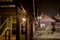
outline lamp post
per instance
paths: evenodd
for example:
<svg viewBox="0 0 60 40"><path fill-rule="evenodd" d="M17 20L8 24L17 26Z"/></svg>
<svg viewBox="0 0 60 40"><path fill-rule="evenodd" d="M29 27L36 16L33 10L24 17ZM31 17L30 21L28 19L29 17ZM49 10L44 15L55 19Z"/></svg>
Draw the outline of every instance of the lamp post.
<svg viewBox="0 0 60 40"><path fill-rule="evenodd" d="M39 26L40 28L40 21L42 18L42 16L39 16L37 17Z"/></svg>

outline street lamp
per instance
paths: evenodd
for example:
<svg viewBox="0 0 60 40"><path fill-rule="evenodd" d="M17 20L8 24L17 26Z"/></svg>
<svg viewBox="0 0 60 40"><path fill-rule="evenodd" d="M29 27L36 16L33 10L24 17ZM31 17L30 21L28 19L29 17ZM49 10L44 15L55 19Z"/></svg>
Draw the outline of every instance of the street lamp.
<svg viewBox="0 0 60 40"><path fill-rule="evenodd" d="M42 18L42 16L39 16L37 17L39 26L40 28L40 21Z"/></svg>

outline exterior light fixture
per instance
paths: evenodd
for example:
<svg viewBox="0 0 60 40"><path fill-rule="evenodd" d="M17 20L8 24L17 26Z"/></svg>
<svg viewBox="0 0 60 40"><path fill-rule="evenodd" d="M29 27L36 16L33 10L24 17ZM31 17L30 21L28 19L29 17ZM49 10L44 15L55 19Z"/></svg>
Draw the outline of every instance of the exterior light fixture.
<svg viewBox="0 0 60 40"><path fill-rule="evenodd" d="M42 16L38 16L40 17L37 17L37 19L42 19Z"/></svg>
<svg viewBox="0 0 60 40"><path fill-rule="evenodd" d="M24 21L26 21L26 18L21 19Z"/></svg>
<svg viewBox="0 0 60 40"><path fill-rule="evenodd" d="M36 18L39 19L41 20L43 18L44 14L42 12L41 15Z"/></svg>

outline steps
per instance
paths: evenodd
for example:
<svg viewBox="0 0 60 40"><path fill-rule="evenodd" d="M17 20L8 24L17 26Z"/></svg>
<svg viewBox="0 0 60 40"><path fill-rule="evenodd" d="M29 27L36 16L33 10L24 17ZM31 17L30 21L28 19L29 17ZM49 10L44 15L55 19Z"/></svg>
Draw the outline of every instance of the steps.
<svg viewBox="0 0 60 40"><path fill-rule="evenodd" d="M11 35L13 36L9 39L12 40L16 40L16 36L15 35ZM0 40L5 40L5 36L3 36ZM8 37L7 35L6 39Z"/></svg>
<svg viewBox="0 0 60 40"><path fill-rule="evenodd" d="M3 20L2 19L4 18L1 18L2 22L1 21L2 24L0 26L0 40L3 36L3 34L4 36L7 29L8 29L7 24L7 18ZM3 39L4 39L4 38L3 37Z"/></svg>
<svg viewBox="0 0 60 40"><path fill-rule="evenodd" d="M0 38L1 40L5 40L6 34L5 34L7 30L11 30L9 31L10 33L9 34L9 38L7 35L8 39L12 40L16 40L16 36L12 36L12 16L8 16L8 19L6 16L6 19L4 18L0 19L3 21L1 22L2 24L0 27ZM1 19L5 19L3 20Z"/></svg>
<svg viewBox="0 0 60 40"><path fill-rule="evenodd" d="M16 40L16 35L12 35L11 40Z"/></svg>

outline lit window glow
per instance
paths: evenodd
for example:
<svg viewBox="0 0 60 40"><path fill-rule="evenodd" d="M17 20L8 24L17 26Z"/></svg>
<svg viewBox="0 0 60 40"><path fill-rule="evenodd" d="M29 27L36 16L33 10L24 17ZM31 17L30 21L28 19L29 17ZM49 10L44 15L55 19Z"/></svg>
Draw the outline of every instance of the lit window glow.
<svg viewBox="0 0 60 40"><path fill-rule="evenodd" d="M45 27L45 24L40 24L41 27Z"/></svg>

